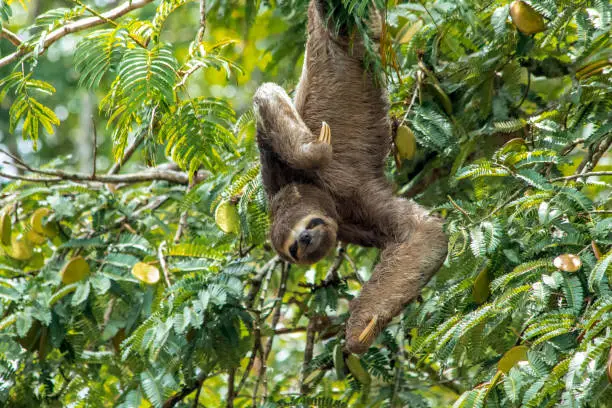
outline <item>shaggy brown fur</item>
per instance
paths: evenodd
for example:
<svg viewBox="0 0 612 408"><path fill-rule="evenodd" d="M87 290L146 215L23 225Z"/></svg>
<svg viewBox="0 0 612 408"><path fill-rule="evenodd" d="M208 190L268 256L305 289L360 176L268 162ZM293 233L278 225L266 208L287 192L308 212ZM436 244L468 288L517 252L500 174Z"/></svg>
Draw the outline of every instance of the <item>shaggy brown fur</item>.
<svg viewBox="0 0 612 408"><path fill-rule="evenodd" d="M441 221L416 203L395 196L384 175L384 163L391 147L391 137L387 94L383 88L376 86L370 73L364 71L359 44L349 48L348 41L333 36L324 23L326 1L313 1L309 8L308 41L303 71L293 103L282 88L270 83L261 86L253 99L257 116L257 138L260 148L263 182L270 200L273 220L271 239L275 248L284 259L300 263L315 263L333 248L337 239L344 242L376 247L382 250L380 262L357 298L350 302L350 315L346 331L347 350L357 353L365 352L380 332L416 296L440 266L446 256L447 244ZM331 143L326 139L323 121L331 127Z"/></svg>

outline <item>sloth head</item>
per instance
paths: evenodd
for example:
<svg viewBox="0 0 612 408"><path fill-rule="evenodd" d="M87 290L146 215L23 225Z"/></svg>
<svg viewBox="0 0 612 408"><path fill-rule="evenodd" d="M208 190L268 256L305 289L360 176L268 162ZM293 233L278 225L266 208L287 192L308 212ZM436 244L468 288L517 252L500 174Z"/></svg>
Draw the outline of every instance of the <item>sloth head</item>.
<svg viewBox="0 0 612 408"><path fill-rule="evenodd" d="M331 197L323 191L315 186L302 184L293 184L285 187L278 193L274 197L271 204L273 221L271 231L271 241L278 254L287 261L300 264L312 264L325 257L336 244L337 224L336 220L337 214Z"/></svg>

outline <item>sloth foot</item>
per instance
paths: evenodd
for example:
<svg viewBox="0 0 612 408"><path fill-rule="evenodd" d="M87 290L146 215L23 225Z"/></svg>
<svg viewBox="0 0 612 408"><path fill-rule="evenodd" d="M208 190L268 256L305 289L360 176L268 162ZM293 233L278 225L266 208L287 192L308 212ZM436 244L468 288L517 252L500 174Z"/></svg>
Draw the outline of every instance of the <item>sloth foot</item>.
<svg viewBox="0 0 612 408"><path fill-rule="evenodd" d="M322 143L331 144L331 130L329 126L326 122L323 121L319 138L317 140Z"/></svg>

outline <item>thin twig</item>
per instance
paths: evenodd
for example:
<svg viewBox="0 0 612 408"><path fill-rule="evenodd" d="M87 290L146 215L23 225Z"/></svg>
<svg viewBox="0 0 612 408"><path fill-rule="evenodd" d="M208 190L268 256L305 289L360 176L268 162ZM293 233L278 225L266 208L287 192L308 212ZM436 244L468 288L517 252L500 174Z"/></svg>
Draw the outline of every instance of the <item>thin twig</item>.
<svg viewBox="0 0 612 408"><path fill-rule="evenodd" d="M308 328L303 326L297 326L299 327L287 328L281 328L277 329L274 331L275 335L293 334L294 333L305 332Z"/></svg>
<svg viewBox="0 0 612 408"><path fill-rule="evenodd" d="M186 209L181 213L177 230L174 239L174 244L179 243L181 237L187 227L188 210ZM190 194L189 193L192 189L194 185L193 181L191 181L188 186L186 190L186 194Z"/></svg>
<svg viewBox="0 0 612 408"><path fill-rule="evenodd" d="M236 370L237 369L233 368L229 370L228 377L228 382L227 401L226 408L234 408L234 399L236 398L235 385L235 376Z"/></svg>
<svg viewBox="0 0 612 408"><path fill-rule="evenodd" d="M597 171L595 172L589 172L567 176L551 179L552 182L566 180L571 180L585 177L598 176L612 176L612 171Z"/></svg>
<svg viewBox="0 0 612 408"><path fill-rule="evenodd" d="M276 256L271 259L262 267L260 271L251 281L251 288L247 296L245 303L246 309L252 309L255 303L255 299L260 290L264 293L264 300L265 298L265 294L271 273L281 261L279 257ZM241 379L234 393L238 395L243 386L244 386L252 368L258 352L261 348L260 315L257 313L254 325L254 341L249 360ZM263 286L263 291L262 288L262 282L266 282Z"/></svg>
<svg viewBox="0 0 612 408"><path fill-rule="evenodd" d="M453 206L454 207L463 214L467 217L470 222L474 222L473 221L468 213L462 208L452 199L450 195L447 196L447 197Z"/></svg>
<svg viewBox="0 0 612 408"><path fill-rule="evenodd" d="M91 115L92 126L93 136L93 154L92 173L92 177L95 178L96 176L96 172L97 150L97 133L96 124L93 115Z"/></svg>
<svg viewBox="0 0 612 408"><path fill-rule="evenodd" d="M101 14L102 17L95 16L81 19L62 26L49 33L46 37L40 48L40 53L45 52L48 47L66 35L106 23L109 20L118 18L136 9L141 8L152 2L154 0L128 0L128 1L106 12ZM34 45L24 47L0 59L0 68L18 59L34 49Z"/></svg>
<svg viewBox="0 0 612 408"><path fill-rule="evenodd" d="M527 97L530 89L531 83L531 75L528 71L527 78L527 82L526 87L521 99L516 106L512 107L512 109L517 109L523 104Z"/></svg>
<svg viewBox="0 0 612 408"><path fill-rule="evenodd" d="M206 1L204 0L200 0L200 5L199 9L200 13L200 20L199 24L200 26L198 30L196 39L198 44L200 44L203 40L206 28Z"/></svg>
<svg viewBox="0 0 612 408"><path fill-rule="evenodd" d="M308 325L306 335L306 342L303 360L302 367L300 382L300 392L303 396L307 391L307 385L305 381L307 377L308 367L311 361L312 361L316 330L315 332L315 319L311 318Z"/></svg>
<svg viewBox="0 0 612 408"><path fill-rule="evenodd" d="M158 257L163 273L164 277L167 287L171 287L171 280L170 282L169 272L166 261L164 255L164 251L166 247L166 241L163 241L158 247Z"/></svg>
<svg viewBox="0 0 612 408"><path fill-rule="evenodd" d="M194 391L200 388L204 382L208 378L206 371L203 371L196 379L194 383L188 386L183 387L180 391L172 396L163 404L163 408L171 408L173 407Z"/></svg>
<svg viewBox="0 0 612 408"><path fill-rule="evenodd" d="M10 42L16 47L18 47L22 45L22 39L16 34L12 32L5 27L2 27L2 29L0 32L0 38L5 38Z"/></svg>
<svg viewBox="0 0 612 408"><path fill-rule="evenodd" d="M336 258L334 262L328 271L325 278L323 282L325 286L327 286L337 282L340 280L338 272L340 268L345 257L346 248L346 244L340 243L337 252Z"/></svg>
<svg viewBox="0 0 612 408"><path fill-rule="evenodd" d="M280 319L283 302L283 298L286 292L287 282L288 277L291 265L284 262L281 266L281 277L278 291L276 296L277 300L273 314L270 328L274 331ZM268 339L262 360L262 371L261 369L260 379L263 378L264 384L264 401L267 396L267 380L266 376L267 360L272 349L275 333L273 332Z"/></svg>
<svg viewBox="0 0 612 408"><path fill-rule="evenodd" d="M107 173L109 175L116 174L120 170L121 166L125 164L134 153L142 142L143 142L145 138L143 133L140 133L133 142L128 148L124 150L124 155L120 161L114 163Z"/></svg>

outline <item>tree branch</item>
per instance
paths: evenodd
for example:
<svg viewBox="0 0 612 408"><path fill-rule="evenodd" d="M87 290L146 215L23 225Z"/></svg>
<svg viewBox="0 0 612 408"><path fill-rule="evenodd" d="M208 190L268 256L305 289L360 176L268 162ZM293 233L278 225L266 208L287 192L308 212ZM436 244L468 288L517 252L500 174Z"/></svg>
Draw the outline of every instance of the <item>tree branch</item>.
<svg viewBox="0 0 612 408"><path fill-rule="evenodd" d="M21 38L16 34L12 32L5 27L2 27L2 29L0 32L0 38L5 38L15 46L17 47L21 46L22 42Z"/></svg>
<svg viewBox="0 0 612 408"><path fill-rule="evenodd" d="M200 388L204 382L208 377L203 371L197 378L195 382L191 385L183 387L180 391L172 396L163 404L163 408L170 408L174 407L177 403L181 401L190 394L194 391Z"/></svg>
<svg viewBox="0 0 612 408"><path fill-rule="evenodd" d="M135 0L128 1L98 16L84 18L74 22L69 23L51 32L47 35L41 48L41 54L51 45L66 35L99 25L103 24L110 20L120 17L136 9L141 8L154 0ZM21 48L13 53L6 56L0 60L0 67L5 66L31 51L35 47L32 45Z"/></svg>
<svg viewBox="0 0 612 408"><path fill-rule="evenodd" d="M578 179L579 178L594 176L612 176L612 171L597 171L595 172L589 172L578 174L551 179L552 182L566 180Z"/></svg>
<svg viewBox="0 0 612 408"><path fill-rule="evenodd" d="M109 184L121 184L136 183L154 181L167 181L172 183L189 185L189 178L188 174L184 172L160 168L152 168L146 171L123 174L119 175L115 174L97 175L81 173L52 169L41 169L32 167L16 156L0 148L0 152L4 153L15 161L12 165L34 173L52 177L49 178L37 178L0 174L7 178L18 179L37 182L55 182L63 180L87 182L99 182ZM204 173L199 172L193 177L195 183L203 180L208 176Z"/></svg>

